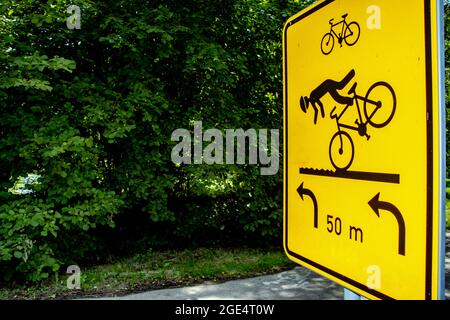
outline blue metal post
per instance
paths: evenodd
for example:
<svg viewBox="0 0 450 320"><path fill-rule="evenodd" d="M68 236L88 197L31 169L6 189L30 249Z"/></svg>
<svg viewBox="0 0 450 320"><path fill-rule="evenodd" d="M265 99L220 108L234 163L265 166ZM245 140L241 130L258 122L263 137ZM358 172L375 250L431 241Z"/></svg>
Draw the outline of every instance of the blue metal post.
<svg viewBox="0 0 450 320"><path fill-rule="evenodd" d="M440 157L439 170L440 176L439 197L439 221L440 225L439 236L439 251L438 290L438 299L443 300L445 299L445 259L446 225L445 207L446 205L446 125L445 87L445 71L444 36L444 7L443 0L436 0L437 11L438 15L437 18L438 44L438 60L439 86L438 90L439 94L439 110L440 130L439 134L440 144L439 146L440 150Z"/></svg>
<svg viewBox="0 0 450 320"><path fill-rule="evenodd" d="M344 288L344 300L361 300L362 297L359 295L348 289Z"/></svg>

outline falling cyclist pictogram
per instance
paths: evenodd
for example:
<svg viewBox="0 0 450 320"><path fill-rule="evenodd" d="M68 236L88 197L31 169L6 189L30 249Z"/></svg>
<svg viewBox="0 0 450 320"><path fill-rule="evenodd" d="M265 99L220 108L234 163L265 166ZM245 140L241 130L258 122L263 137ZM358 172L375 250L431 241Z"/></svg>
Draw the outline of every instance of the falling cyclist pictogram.
<svg viewBox="0 0 450 320"><path fill-rule="evenodd" d="M338 171L345 171L350 167L353 161L355 152L353 141L348 131L354 131L369 141L370 137L368 130L369 125L374 128L382 128L389 124L395 114L396 106L396 96L394 90L391 85L384 81L377 82L370 86L365 96L361 96L356 92L357 86L357 82L354 83L348 92L348 96L343 96L336 90L341 90L352 80L356 72L352 69L348 73L341 81L337 81L329 79L325 80L315 89L311 93L309 97L300 97L300 106L302 111L306 113L310 103L313 107L315 112L314 123L317 124L317 117L319 113L319 108L323 119L325 117L324 109L321 99L327 92L336 102L346 105L339 114L335 105L330 114L330 118L336 120L337 131L331 139L329 147L329 157L332 165ZM342 117L351 109L356 109L356 120L351 124L343 122Z"/></svg>

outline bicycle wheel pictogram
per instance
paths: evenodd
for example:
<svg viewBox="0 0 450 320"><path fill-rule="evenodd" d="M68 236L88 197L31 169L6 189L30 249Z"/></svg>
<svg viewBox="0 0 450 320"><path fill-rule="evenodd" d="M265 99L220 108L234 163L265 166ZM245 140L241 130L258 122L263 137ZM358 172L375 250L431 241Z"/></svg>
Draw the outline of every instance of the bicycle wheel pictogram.
<svg viewBox="0 0 450 320"><path fill-rule="evenodd" d="M364 103L364 114L369 124L376 128L381 128L387 125L392 119L395 113L396 107L396 96L394 91L391 85L384 81L380 81L372 85L367 92Z"/></svg>
<svg viewBox="0 0 450 320"><path fill-rule="evenodd" d="M353 161L354 155L354 147L353 142L350 136L347 132L343 131L337 131L333 136L330 143L329 148L329 155L332 165L338 170L347 170L351 165Z"/></svg>
<svg viewBox="0 0 450 320"><path fill-rule="evenodd" d="M358 41L360 34L360 28L359 24L355 22L351 22L347 27L345 31L344 38L345 43L349 46L353 46Z"/></svg>
<svg viewBox="0 0 450 320"><path fill-rule="evenodd" d="M332 34L330 33L328 33L324 35L321 42L321 50L324 55L326 55L330 54L333 49L334 45L334 38Z"/></svg>

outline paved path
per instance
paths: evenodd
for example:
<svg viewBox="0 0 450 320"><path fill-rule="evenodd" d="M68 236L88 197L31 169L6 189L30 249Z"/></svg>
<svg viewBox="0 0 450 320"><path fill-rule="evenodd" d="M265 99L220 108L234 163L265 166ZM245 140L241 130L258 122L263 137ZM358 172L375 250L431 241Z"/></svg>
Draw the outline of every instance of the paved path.
<svg viewBox="0 0 450 320"><path fill-rule="evenodd" d="M273 300L312 299L316 300L329 299L343 299L343 294L342 287L302 267L296 267L295 269L277 274L224 282L219 284L204 284L188 287L156 290L119 297L108 297L100 299L147 300L256 300Z"/></svg>
<svg viewBox="0 0 450 320"><path fill-rule="evenodd" d="M343 299L343 291L342 287L302 267L297 267L292 270L272 275L230 281L218 284L205 284L187 287L156 290L119 297L107 297L100 299L141 300L248 300L320 300ZM447 234L446 273L446 298L450 300L450 234Z"/></svg>

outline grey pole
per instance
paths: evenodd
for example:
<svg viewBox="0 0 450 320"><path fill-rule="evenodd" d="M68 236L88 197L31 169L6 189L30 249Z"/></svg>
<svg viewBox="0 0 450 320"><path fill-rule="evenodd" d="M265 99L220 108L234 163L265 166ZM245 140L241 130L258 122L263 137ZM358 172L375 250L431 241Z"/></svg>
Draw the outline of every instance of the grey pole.
<svg viewBox="0 0 450 320"><path fill-rule="evenodd" d="M440 159L439 166L440 180L441 182L439 188L439 221L440 225L439 236L438 289L438 299L443 300L445 299L445 253L446 231L446 217L445 213L446 201L446 132L446 117L445 94L445 77L444 24L444 5L443 0L436 0L437 12L438 50L438 61L439 83L438 94L439 92L439 117L440 121L439 125L440 153L439 151Z"/></svg>
<svg viewBox="0 0 450 320"><path fill-rule="evenodd" d="M344 288L344 300L361 300L362 297L359 295L348 289Z"/></svg>

